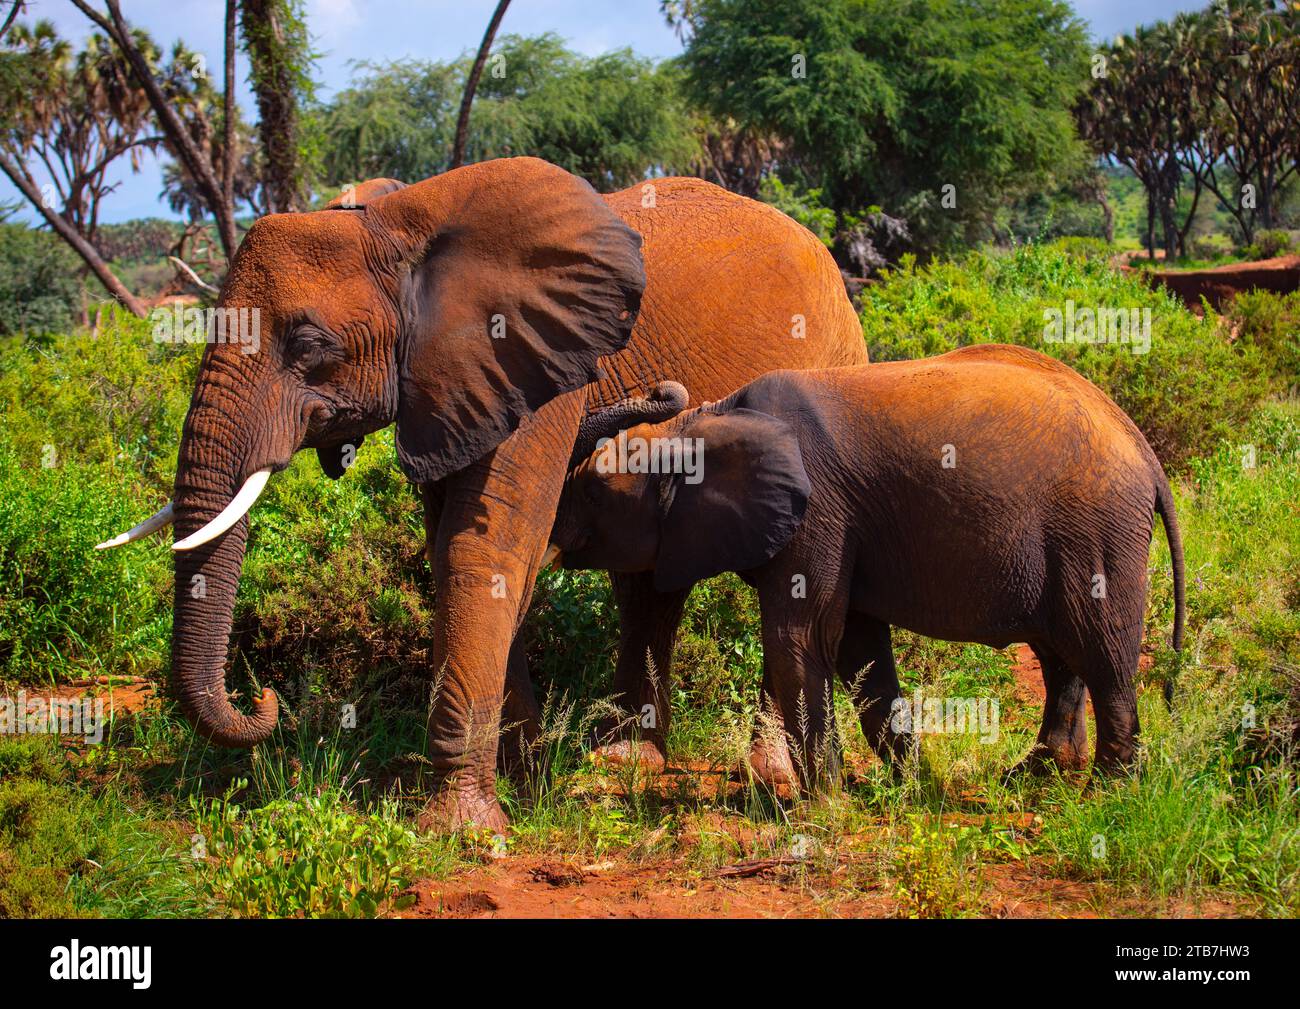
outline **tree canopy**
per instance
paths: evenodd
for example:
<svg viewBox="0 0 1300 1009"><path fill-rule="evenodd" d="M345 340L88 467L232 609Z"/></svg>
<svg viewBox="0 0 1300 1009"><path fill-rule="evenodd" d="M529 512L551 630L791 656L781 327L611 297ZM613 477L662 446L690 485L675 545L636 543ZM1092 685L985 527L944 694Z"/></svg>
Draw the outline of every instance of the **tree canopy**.
<svg viewBox="0 0 1300 1009"><path fill-rule="evenodd" d="M488 60L471 113L465 159L469 161L522 154L539 156L579 175L604 191L625 187L657 171L683 170L699 157L699 145L672 71L625 49L588 58L568 50L557 35L534 36L502 35ZM407 61L361 65L359 78L321 111L325 181L336 186L383 174L417 181L449 167L460 99L471 64L469 56L450 62Z"/></svg>
<svg viewBox="0 0 1300 1009"><path fill-rule="evenodd" d="M981 237L990 228L995 207L1077 165L1079 150L1069 110L1087 78L1087 36L1067 3L1043 0L698 0L681 14L688 47L682 59L688 98L715 116L782 138L787 144L777 170L805 186L823 189L830 206L839 213L858 213L876 205L908 219L915 237L931 245Z"/></svg>
<svg viewBox="0 0 1300 1009"><path fill-rule="evenodd" d="M1267 0L1220 0L1204 11L1180 14L1170 22L1159 22L1119 37L1101 50L1091 86L1076 108L1080 132L1098 153L1130 168L1143 184L1148 200L1147 245L1154 247L1153 218L1161 221L1167 256L1181 250L1202 189L1208 189L1234 218L1246 241L1251 242L1256 227L1273 228L1279 193L1296 172L1300 148L1300 8ZM1179 195L1186 186L1193 192L1190 207L1180 222L1175 211Z"/></svg>

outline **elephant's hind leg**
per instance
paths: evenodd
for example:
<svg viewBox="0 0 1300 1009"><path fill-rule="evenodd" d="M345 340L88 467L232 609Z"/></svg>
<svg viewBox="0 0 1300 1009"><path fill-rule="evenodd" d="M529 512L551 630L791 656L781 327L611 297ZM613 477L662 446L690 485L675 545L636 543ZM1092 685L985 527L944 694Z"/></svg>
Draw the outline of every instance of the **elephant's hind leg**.
<svg viewBox="0 0 1300 1009"><path fill-rule="evenodd" d="M1116 773L1130 768L1135 761L1137 738L1140 730L1135 681L1141 645L1141 623L1133 631L1115 634L1110 640L1099 641L1088 656L1083 674L1093 701L1097 733L1093 768L1094 774Z"/></svg>
<svg viewBox="0 0 1300 1009"><path fill-rule="evenodd" d="M1063 771L1080 770L1087 766L1088 756L1086 713L1086 694L1084 682L1057 653L1046 646L1040 644L1032 646L1041 666L1046 694L1042 721L1036 742L1030 752L1012 771L1012 775L1020 773L1043 774L1054 768Z"/></svg>
<svg viewBox="0 0 1300 1009"><path fill-rule="evenodd" d="M758 586L763 625L764 675L765 690L770 692L788 745L795 772L807 790L816 791L837 784L840 767L839 741L835 731L832 693L838 655L845 624L846 594L837 580L814 593L792 613L790 599L791 572L781 567L767 574Z"/></svg>

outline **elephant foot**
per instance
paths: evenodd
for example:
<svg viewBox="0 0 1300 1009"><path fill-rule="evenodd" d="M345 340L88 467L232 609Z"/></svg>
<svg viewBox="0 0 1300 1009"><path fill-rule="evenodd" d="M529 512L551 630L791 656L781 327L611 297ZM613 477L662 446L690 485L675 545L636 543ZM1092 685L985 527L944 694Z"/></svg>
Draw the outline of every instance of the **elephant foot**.
<svg viewBox="0 0 1300 1009"><path fill-rule="evenodd" d="M757 737L752 744L748 759L751 772L756 780L774 789L780 786L796 786L798 781L788 749L783 740L768 740Z"/></svg>
<svg viewBox="0 0 1300 1009"><path fill-rule="evenodd" d="M618 768L635 765L639 772L654 775L662 774L666 767L666 757L659 743L648 740L617 740L595 748L591 754L591 759L596 765Z"/></svg>
<svg viewBox="0 0 1300 1009"><path fill-rule="evenodd" d="M469 826L500 833L509 828L509 820L494 794L488 791L449 784L437 789L421 811L417 822L419 830L424 833L452 833Z"/></svg>
<svg viewBox="0 0 1300 1009"><path fill-rule="evenodd" d="M1048 777L1054 773L1067 774L1082 771L1087 768L1088 760L1087 755L1072 747L1054 747L1039 743L1031 750L1029 754L1010 769L1005 776L1006 781L1010 782L1027 777Z"/></svg>
<svg viewBox="0 0 1300 1009"><path fill-rule="evenodd" d="M895 733L891 731L886 731L879 735L867 738L876 740L872 743L872 750L880 761L888 766L897 777L910 765L918 761L920 757L919 737L910 732Z"/></svg>
<svg viewBox="0 0 1300 1009"><path fill-rule="evenodd" d="M1132 755L1122 758L1109 757L1101 753L1093 763L1092 771L1084 788L1084 795L1091 795L1118 781L1136 776L1138 772L1136 759Z"/></svg>

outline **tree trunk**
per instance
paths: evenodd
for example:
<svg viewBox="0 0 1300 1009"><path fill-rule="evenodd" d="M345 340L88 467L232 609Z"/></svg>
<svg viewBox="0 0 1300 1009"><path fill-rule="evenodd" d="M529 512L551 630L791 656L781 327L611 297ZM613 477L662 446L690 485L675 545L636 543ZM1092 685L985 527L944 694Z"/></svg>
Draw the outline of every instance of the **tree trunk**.
<svg viewBox="0 0 1300 1009"><path fill-rule="evenodd" d="M110 37L131 65L133 73L144 90L171 152L190 174L216 222L221 243L227 260L232 257L238 243L233 206L223 200L221 183L173 106L153 76L122 15L118 0L106 0L110 16L106 18L83 0L70 0L76 7Z"/></svg>
<svg viewBox="0 0 1300 1009"><path fill-rule="evenodd" d="M1109 244L1114 244L1114 212L1107 197L1104 183L1096 192L1095 198L1102 212L1105 241Z"/></svg>
<svg viewBox="0 0 1300 1009"><path fill-rule="evenodd" d="M258 132L263 154L264 168L262 180L268 211L275 213L297 212L303 210L301 169L298 144L299 125L295 79L296 68L290 62L290 46L286 40L286 27L283 20L283 0L244 0L242 22L245 47L250 59L252 82L259 110Z"/></svg>
<svg viewBox="0 0 1300 1009"><path fill-rule="evenodd" d="M1147 218L1145 240L1149 260L1154 262L1154 232L1155 198L1149 187L1147 193Z"/></svg>
<svg viewBox="0 0 1300 1009"><path fill-rule="evenodd" d="M1261 172L1258 206L1259 224L1262 229L1269 230L1273 228L1275 224L1273 211L1274 197L1274 179L1272 167L1265 167Z"/></svg>
<svg viewBox="0 0 1300 1009"><path fill-rule="evenodd" d="M1160 204L1160 215L1164 250L1167 263L1172 264L1177 257L1178 239L1178 232L1172 198L1166 193L1162 198Z"/></svg>
<svg viewBox="0 0 1300 1009"><path fill-rule="evenodd" d="M223 136L222 195L223 205L234 208L234 181L236 162L234 146L235 138L235 94L236 20L238 0L227 0L225 16L225 52L223 110Z"/></svg>
<svg viewBox="0 0 1300 1009"><path fill-rule="evenodd" d="M12 163L7 156L0 155L0 168L38 211L56 233L73 248L110 294L137 317L146 318L148 311L144 303L130 292L116 276L93 245L85 238L63 217L45 205L40 193L20 168Z"/></svg>
<svg viewBox="0 0 1300 1009"><path fill-rule="evenodd" d="M454 169L462 164L465 150L471 107L481 74L495 36L510 0L500 0L488 25L466 84L459 112L454 143L449 168Z"/></svg>

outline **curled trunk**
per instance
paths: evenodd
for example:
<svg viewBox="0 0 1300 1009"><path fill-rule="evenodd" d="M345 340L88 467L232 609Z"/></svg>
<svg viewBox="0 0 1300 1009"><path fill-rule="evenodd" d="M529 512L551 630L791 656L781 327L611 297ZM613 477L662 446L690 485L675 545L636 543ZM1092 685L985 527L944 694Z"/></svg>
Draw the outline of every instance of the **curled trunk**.
<svg viewBox="0 0 1300 1009"><path fill-rule="evenodd" d="M278 697L268 688L252 701L253 714L245 714L232 706L226 688L225 675L234 605L249 526L247 514L222 535L191 550L174 552L175 588L171 667L171 689L199 734L219 745L247 749L269 737L278 720ZM174 496L174 536L178 543L218 516L243 483L246 447L238 432L249 427L236 419L242 415L227 391L233 384L225 370L218 365L201 378L182 437Z"/></svg>
<svg viewBox="0 0 1300 1009"><path fill-rule="evenodd" d="M223 536L193 551L176 554L175 567L176 576L172 655L172 687L188 719L203 736L218 745L236 748L248 748L270 737L278 718L278 698L269 688L253 701L253 714L242 713L230 703L225 684L225 671L234 605L248 528L247 515Z"/></svg>
<svg viewBox="0 0 1300 1009"><path fill-rule="evenodd" d="M665 381L654 387L648 397L623 400L586 417L579 428L569 466L573 468L592 454L601 439L614 436L621 430L643 423L658 423L674 417L685 409L689 400L687 390L677 382Z"/></svg>

